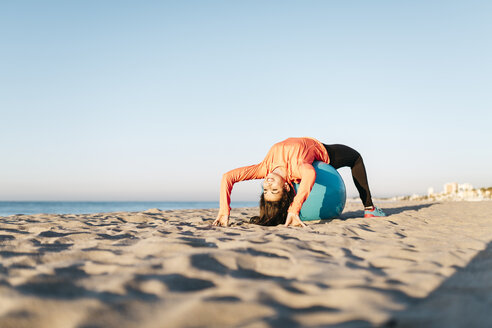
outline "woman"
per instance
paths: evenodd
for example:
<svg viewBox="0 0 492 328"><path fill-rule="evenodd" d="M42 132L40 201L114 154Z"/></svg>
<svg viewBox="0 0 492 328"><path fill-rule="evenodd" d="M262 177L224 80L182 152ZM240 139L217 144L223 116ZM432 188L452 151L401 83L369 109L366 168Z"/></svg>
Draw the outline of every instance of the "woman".
<svg viewBox="0 0 492 328"><path fill-rule="evenodd" d="M365 208L364 217L380 217L385 216L384 212L373 205L368 183L364 164L362 158L358 152L351 148L343 145L326 145L313 138L290 138L276 144L271 148L262 162L258 164L234 169L224 174L221 181L220 202L220 207L218 215L212 225L227 226L229 221L230 207L230 197L234 183L241 181L264 178L263 187L263 193L260 200L260 216L252 218L250 222L263 225L274 225L281 224L297 226L305 226L298 216L302 205L309 195L315 181L316 173L312 165L313 161L322 161L331 165L336 169L347 166L351 167L353 179ZM300 184L296 195L292 182Z"/></svg>

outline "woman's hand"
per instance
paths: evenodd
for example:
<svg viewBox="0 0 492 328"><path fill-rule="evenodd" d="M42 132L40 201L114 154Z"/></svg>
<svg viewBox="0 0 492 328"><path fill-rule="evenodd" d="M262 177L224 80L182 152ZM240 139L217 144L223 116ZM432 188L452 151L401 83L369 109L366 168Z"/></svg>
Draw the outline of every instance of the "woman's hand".
<svg viewBox="0 0 492 328"><path fill-rule="evenodd" d="M214 226L223 226L227 227L229 222L229 215L218 215L216 219L213 223Z"/></svg>
<svg viewBox="0 0 492 328"><path fill-rule="evenodd" d="M303 223L300 218L298 214L292 213L288 213L286 220L285 226L288 227L289 225L296 226L306 227L306 224Z"/></svg>

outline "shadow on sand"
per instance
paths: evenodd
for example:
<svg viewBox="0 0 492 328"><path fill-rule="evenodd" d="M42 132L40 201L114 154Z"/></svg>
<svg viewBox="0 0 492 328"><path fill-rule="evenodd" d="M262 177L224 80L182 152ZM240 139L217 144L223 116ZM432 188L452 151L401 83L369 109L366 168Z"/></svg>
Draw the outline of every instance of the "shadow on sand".
<svg viewBox="0 0 492 328"><path fill-rule="evenodd" d="M457 271L426 297L418 300L404 310L393 313L392 318L383 327L409 328L414 327L492 327L492 242L490 242L484 250L480 252L463 268L457 268Z"/></svg>
<svg viewBox="0 0 492 328"><path fill-rule="evenodd" d="M383 211L387 214L385 215L389 216L402 213L408 211L418 211L424 208L427 208L437 204L438 203L430 203L428 204L422 204L409 206L405 206L390 208L383 208ZM343 220L344 220L356 218L361 218L365 215L363 210L358 210L360 211L354 211L346 212L342 213L340 217L337 218ZM327 220L328 222L331 220Z"/></svg>

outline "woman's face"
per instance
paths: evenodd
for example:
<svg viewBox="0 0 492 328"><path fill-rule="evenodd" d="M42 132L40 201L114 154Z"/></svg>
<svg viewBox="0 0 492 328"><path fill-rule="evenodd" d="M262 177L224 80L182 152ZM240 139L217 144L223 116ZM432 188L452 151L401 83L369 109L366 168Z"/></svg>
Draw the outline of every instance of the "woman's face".
<svg viewBox="0 0 492 328"><path fill-rule="evenodd" d="M283 194L286 183L284 178L278 174L271 172L265 178L263 183L263 187L264 199L267 201L276 201L280 200Z"/></svg>

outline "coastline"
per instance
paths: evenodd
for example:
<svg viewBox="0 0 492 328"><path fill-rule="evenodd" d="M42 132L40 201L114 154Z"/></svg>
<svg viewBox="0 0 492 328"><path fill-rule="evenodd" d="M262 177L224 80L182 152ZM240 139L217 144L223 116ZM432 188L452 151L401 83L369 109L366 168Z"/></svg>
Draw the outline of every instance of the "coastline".
<svg viewBox="0 0 492 328"><path fill-rule="evenodd" d="M0 201L0 217L14 215L53 214L90 214L120 212L129 212L144 211L150 208L158 208L162 210L195 209L211 209L219 207L219 201ZM232 201L231 207L252 207L257 206L258 201Z"/></svg>
<svg viewBox="0 0 492 328"><path fill-rule="evenodd" d="M492 275L492 221L490 217L492 202L438 202L386 201L381 204L389 216L383 219L364 219L361 204L349 202L340 218L328 221L310 221L307 228L263 227L246 223L258 208L234 208L231 213L231 226L226 228L210 226L218 209L158 210L88 214L58 214L16 215L0 218L0 327L7 327L240 327L316 327L328 325L366 327L380 326L395 327L430 326L460 327L464 324L492 325L492 314L480 310L492 305L491 296L483 297Z"/></svg>

